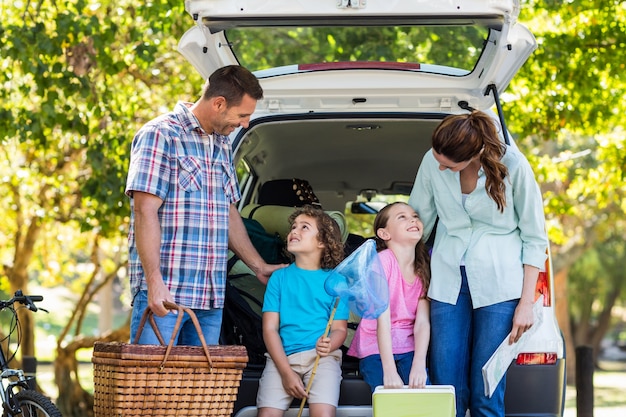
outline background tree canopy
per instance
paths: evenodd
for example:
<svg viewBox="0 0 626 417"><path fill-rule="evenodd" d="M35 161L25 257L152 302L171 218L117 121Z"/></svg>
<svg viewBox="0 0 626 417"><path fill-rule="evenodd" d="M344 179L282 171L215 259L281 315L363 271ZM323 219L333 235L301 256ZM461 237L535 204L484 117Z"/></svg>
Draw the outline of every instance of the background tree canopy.
<svg viewBox="0 0 626 417"><path fill-rule="evenodd" d="M446 65L468 70L472 69L482 50L475 47L482 44L488 33L488 28L479 26L435 27L424 28L379 26L371 27L335 27L293 27L229 29L227 32L228 40L240 64L254 71L275 67L306 63L357 61L391 61Z"/></svg>
<svg viewBox="0 0 626 417"><path fill-rule="evenodd" d="M125 262L124 242L130 207L123 193L132 134L146 121L172 108L177 99L195 101L203 80L176 50L177 41L193 23L182 1L160 0L138 3L127 0L0 1L0 142L1 202L5 217L0 227L0 289L9 292L27 288L30 279L44 285L69 285L82 297L74 316L59 338L58 355L71 358L74 351L65 350L67 339L77 341L70 349L78 349L94 341L82 338L81 311ZM573 366L573 344L592 344L597 348L607 330L613 305L624 302L624 253L626 200L624 136L626 39L626 2L611 0L581 0L577 1L523 0L520 18L534 33L540 45L509 86L503 104L509 127L532 162L544 193L555 268L559 320L568 340L568 365ZM230 41L241 44L248 60L264 69L269 55L283 57L285 65L306 60L306 54L314 50L329 60L348 61L355 56L398 56L398 51L407 51L406 61L421 61L427 52L452 61L481 51L469 51L463 42L455 42L447 49L431 46L449 34L444 27L434 36L402 28L387 28L383 33L319 30L310 34L309 49L290 48L291 37L299 34L285 31L280 39L267 39L263 31L248 39L234 35ZM60 397L64 397L64 415L81 415L89 409L88 396L77 395L71 384L80 385L72 375L70 361L59 372ZM26 324L23 354L34 354L31 319L27 314L20 319Z"/></svg>
<svg viewBox="0 0 626 417"><path fill-rule="evenodd" d="M556 303L561 327L565 334L568 351L568 381L572 382L575 375L573 355L575 345L591 345L596 355L611 320L610 311L616 302L623 304L626 273L614 271L608 258L624 264L624 256L614 243L625 240L626 187L625 176L626 158L623 114L625 109L624 50L626 43L626 3L612 0L560 1L525 1L521 17L537 38L539 48L517 75L509 89L512 99L504 106L509 118L509 126L517 135L528 152L544 194L556 279ZM581 265L589 263L593 253L598 254L596 268L588 268L581 274Z"/></svg>
<svg viewBox="0 0 626 417"><path fill-rule="evenodd" d="M90 397L81 388L77 377L75 351L94 341L80 338L86 307L101 287L125 262L125 247L114 238L125 234L129 208L123 192L132 132L152 117L170 109L178 98L194 99L202 81L176 50L177 41L192 22L181 1L154 0L150 2L73 0L62 2L43 0L38 2L1 0L0 5L0 86L0 140L3 146L0 155L1 194L4 217L0 230L1 288L9 294L20 288L27 294L30 279L49 286L64 285L82 295L71 319L58 337L55 378L59 387L58 405L65 416L82 416L91 414ZM20 310L23 333L21 348L22 355L34 355L32 315ZM101 238L109 238L113 244L105 244Z"/></svg>

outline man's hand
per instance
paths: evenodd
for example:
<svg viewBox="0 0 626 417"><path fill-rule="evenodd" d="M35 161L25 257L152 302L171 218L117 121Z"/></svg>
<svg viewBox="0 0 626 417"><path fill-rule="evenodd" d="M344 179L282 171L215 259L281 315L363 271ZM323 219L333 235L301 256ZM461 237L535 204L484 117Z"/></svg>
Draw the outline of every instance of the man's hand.
<svg viewBox="0 0 626 417"><path fill-rule="evenodd" d="M148 287L148 306L153 313L154 314L160 317L164 316L170 311L162 304L166 301L169 302L174 303L173 297L161 279L153 279ZM172 311L177 312L176 309Z"/></svg>
<svg viewBox="0 0 626 417"><path fill-rule="evenodd" d="M266 285L271 275L275 270L283 268L288 266L288 264L269 264L265 263L261 264L259 268L253 271L260 282Z"/></svg>
<svg viewBox="0 0 626 417"><path fill-rule="evenodd" d="M229 228L228 243L229 247L253 272L260 282L266 285L271 275L275 270L288 266L287 264L267 264L259 254L252 243L239 213L235 204L231 204L229 212Z"/></svg>

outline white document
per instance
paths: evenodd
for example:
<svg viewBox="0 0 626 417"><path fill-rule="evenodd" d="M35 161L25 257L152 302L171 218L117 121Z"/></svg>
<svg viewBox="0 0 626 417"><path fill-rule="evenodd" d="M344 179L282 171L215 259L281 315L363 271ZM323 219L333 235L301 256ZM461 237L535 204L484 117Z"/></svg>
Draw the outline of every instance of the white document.
<svg viewBox="0 0 626 417"><path fill-rule="evenodd" d="M534 322L531 328L524 333L517 342L510 345L508 341L510 334L505 338L494 353L483 367L482 372L485 392L485 396L491 397L500 381L505 374L513 359L515 359L519 353L523 351L526 343L541 325L543 321L543 296L542 294L534 304L533 309Z"/></svg>

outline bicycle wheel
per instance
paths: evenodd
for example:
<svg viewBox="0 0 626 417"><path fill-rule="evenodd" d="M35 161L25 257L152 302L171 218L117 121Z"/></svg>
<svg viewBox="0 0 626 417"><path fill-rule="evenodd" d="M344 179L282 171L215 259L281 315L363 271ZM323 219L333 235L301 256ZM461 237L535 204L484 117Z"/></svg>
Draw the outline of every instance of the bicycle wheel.
<svg viewBox="0 0 626 417"><path fill-rule="evenodd" d="M21 413L16 414L16 417L62 417L60 412L51 400L39 392L30 390L22 390L15 395L15 398L20 406L21 410Z"/></svg>

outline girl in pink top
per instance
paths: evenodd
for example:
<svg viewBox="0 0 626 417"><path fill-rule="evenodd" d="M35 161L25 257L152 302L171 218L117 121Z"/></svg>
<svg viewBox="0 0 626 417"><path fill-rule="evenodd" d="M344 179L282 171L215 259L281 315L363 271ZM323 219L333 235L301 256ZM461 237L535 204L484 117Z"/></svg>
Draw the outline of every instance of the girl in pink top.
<svg viewBox="0 0 626 417"><path fill-rule="evenodd" d="M426 296L430 279L429 256L422 238L423 225L415 211L408 204L397 202L386 206L378 213L374 222L375 237L378 254L385 271L389 284L389 308L376 319L361 319L348 352L349 355L359 358L359 370L373 392L377 386L382 385L386 388L399 388L406 385L412 388L422 388L427 382L426 356L430 337L429 302Z"/></svg>

